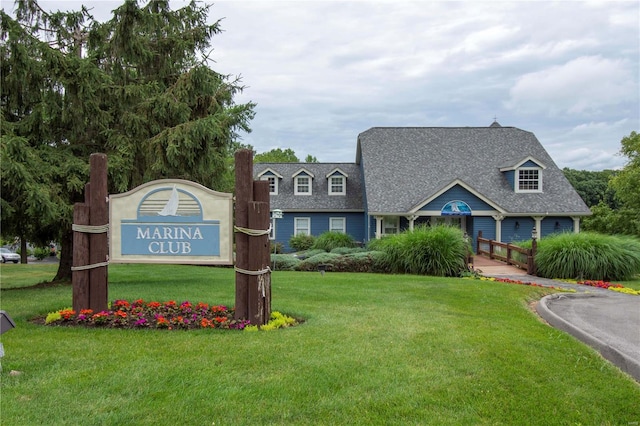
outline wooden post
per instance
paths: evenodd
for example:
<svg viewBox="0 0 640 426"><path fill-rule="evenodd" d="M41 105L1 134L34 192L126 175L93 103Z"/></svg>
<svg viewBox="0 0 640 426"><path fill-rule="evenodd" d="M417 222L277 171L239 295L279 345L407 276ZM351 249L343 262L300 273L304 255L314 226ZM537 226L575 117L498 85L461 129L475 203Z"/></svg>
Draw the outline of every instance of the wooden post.
<svg viewBox="0 0 640 426"><path fill-rule="evenodd" d="M105 154L96 153L90 155L90 225L95 226L106 225L109 221L107 178L107 158ZM107 266L89 269L89 292L90 308L97 312L108 309ZM90 248L89 253L89 263L94 264L108 261L108 241L107 232L102 233L91 233L89 237Z"/></svg>
<svg viewBox="0 0 640 426"><path fill-rule="evenodd" d="M72 281L73 289L72 302L73 310L79 313L83 309L88 309L90 305L89 298L89 270L72 271ZM89 235L86 233L75 231L73 233L73 255L72 266L77 267L89 264ZM89 225L89 205L85 203L74 203L73 223L77 225ZM89 189L88 183L85 188L85 194L87 194Z"/></svg>
<svg viewBox="0 0 640 426"><path fill-rule="evenodd" d="M248 292L248 318L252 325L262 325L267 323L270 317L265 301L268 300L268 287L270 290L270 280L271 276L269 272L265 272L260 275L249 275ZM257 236L250 236L249 241L249 270L253 272L263 271L267 268L269 264L266 260L264 254L269 252L269 243L268 234ZM264 230L268 229L269 223L269 203L259 202L250 202L248 216L249 228L253 230Z"/></svg>
<svg viewBox="0 0 640 426"><path fill-rule="evenodd" d="M248 227L248 203L253 200L253 154L251 150L242 149L235 152L235 189L236 193L235 210L235 225L239 227ZM249 319L248 304L248 275L236 271L235 278L236 285L235 302L235 319ZM241 232L235 232L236 259L236 267L247 270L249 269L249 236Z"/></svg>
<svg viewBox="0 0 640 426"><path fill-rule="evenodd" d="M528 259L527 273L530 275L536 275L537 273L537 268L535 262L535 258L537 250L537 239L533 237L532 242L532 247L529 251Z"/></svg>
<svg viewBox="0 0 640 426"><path fill-rule="evenodd" d="M478 234L476 242L476 254L480 254L481 252L481 247L480 240L482 237L482 230L478 231Z"/></svg>
<svg viewBox="0 0 640 426"><path fill-rule="evenodd" d="M265 223L259 225L258 229L268 229L271 223L270 214L270 190L268 181L263 181L257 180L253 182L253 189L254 201L267 204L264 210L266 217L261 219ZM265 275L265 291L263 303L264 317L264 323L269 321L271 313L271 272ZM261 252L262 256L261 269L265 268L271 264L271 252L269 236L265 234L264 247Z"/></svg>

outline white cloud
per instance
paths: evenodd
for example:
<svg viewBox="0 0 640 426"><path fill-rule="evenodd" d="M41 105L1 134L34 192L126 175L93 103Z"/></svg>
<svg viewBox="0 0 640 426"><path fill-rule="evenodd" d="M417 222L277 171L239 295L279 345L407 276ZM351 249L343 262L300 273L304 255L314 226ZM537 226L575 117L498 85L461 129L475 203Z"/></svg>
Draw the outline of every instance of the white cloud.
<svg viewBox="0 0 640 426"><path fill-rule="evenodd" d="M588 56L573 59L565 64L526 74L518 78L515 84L510 91L510 97L509 106L515 109L534 112L539 111L546 111L552 114L598 114L604 109L621 102L637 100L638 84L632 73L630 65L624 60L604 58L600 56Z"/></svg>
<svg viewBox="0 0 640 426"><path fill-rule="evenodd" d="M516 126L534 133L561 167L592 169L621 167L625 160L617 155L620 138L640 129L640 45L640 4L636 1L595 2L579 1L335 1L215 0L210 10L210 22L220 19L223 32L212 39L212 67L219 73L242 76L246 90L235 100L240 103L251 100L258 104L252 133L242 136L260 152L277 147L294 149L300 159L311 153L321 161L354 161L357 135L373 126L488 126L496 114L501 125ZM120 0L40 0L45 9L77 9L82 3L93 8L98 20L109 19L109 11L121 5ZM173 8L184 6L188 0L170 0Z"/></svg>

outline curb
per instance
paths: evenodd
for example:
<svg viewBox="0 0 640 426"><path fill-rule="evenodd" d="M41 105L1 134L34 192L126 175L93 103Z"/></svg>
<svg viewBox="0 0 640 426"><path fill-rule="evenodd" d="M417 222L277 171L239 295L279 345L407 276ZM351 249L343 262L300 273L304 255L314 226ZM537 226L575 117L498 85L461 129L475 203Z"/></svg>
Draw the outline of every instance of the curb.
<svg viewBox="0 0 640 426"><path fill-rule="evenodd" d="M543 297L536 306L536 310L540 316L548 322L553 327L566 332L579 340L595 349L606 359L611 362L623 371L633 377L636 381L640 382L640 362L635 360L585 331L564 319L555 313L548 307L547 302L564 298L572 299L600 297L596 294L573 293L575 294L553 294Z"/></svg>

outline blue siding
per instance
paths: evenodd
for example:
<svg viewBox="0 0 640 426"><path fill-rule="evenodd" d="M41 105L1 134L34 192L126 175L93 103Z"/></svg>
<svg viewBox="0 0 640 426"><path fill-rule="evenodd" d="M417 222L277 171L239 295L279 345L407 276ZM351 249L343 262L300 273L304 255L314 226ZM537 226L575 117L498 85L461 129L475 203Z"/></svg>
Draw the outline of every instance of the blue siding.
<svg viewBox="0 0 640 426"><path fill-rule="evenodd" d="M501 226L502 233L501 237L501 241L506 243L529 240L531 237L531 232L536 222L531 217L509 217L504 219Z"/></svg>
<svg viewBox="0 0 640 426"><path fill-rule="evenodd" d="M515 171L512 170L504 172L504 176L509 184L509 185L511 188L515 188Z"/></svg>
<svg viewBox="0 0 640 426"><path fill-rule="evenodd" d="M528 161L521 165L520 167L539 167L541 166L537 163L531 160L528 160Z"/></svg>
<svg viewBox="0 0 640 426"><path fill-rule="evenodd" d="M472 226L472 232L469 234L473 236L473 246L475 251L478 233L481 230L484 238L495 240L496 239L495 226L495 221L492 217L486 216L477 216L473 217Z"/></svg>
<svg viewBox="0 0 640 426"><path fill-rule="evenodd" d="M285 252L293 251L289 245L289 240L294 234L294 219L299 217L310 218L311 228L311 235L317 236L325 232L329 231L329 218L336 217L344 217L346 222L346 233L350 235L356 242L365 242L365 234L363 233L364 225L364 215L361 213L349 213L341 212L321 213L303 212L289 213L285 212L282 219L276 219L276 235L275 242L282 244Z"/></svg>
<svg viewBox="0 0 640 426"><path fill-rule="evenodd" d="M546 217L541 223L541 236L547 236L556 233L573 232L573 220L569 217Z"/></svg>
<svg viewBox="0 0 640 426"><path fill-rule="evenodd" d="M440 211L444 205L451 201L458 200L463 201L468 204L472 211L475 210L494 210L494 208L489 205L478 197L459 185L456 185L436 198L420 209L421 210L435 210Z"/></svg>

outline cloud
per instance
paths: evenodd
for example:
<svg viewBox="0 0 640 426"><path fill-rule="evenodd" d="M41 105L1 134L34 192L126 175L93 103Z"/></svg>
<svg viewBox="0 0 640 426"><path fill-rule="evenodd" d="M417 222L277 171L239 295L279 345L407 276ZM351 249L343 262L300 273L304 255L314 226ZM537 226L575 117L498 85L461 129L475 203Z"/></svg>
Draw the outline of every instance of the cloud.
<svg viewBox="0 0 640 426"><path fill-rule="evenodd" d="M515 84L510 91L510 98L508 104L510 108L533 112L546 111L550 114L566 113L571 114L598 114L607 108L618 103L637 99L638 85L637 81L634 77L629 63L625 60L604 58L600 56L587 56L573 59L564 64L551 67L543 70L525 74L517 79Z"/></svg>
<svg viewBox="0 0 640 426"><path fill-rule="evenodd" d="M625 159L617 155L620 139L640 127L640 48L640 4L636 1L595 2L589 1L364 1L214 0L210 9L210 23L221 18L222 33L212 39L211 67L222 74L241 77L246 90L235 99L239 104L250 101L258 103L251 133L241 136L261 153L276 147L293 149L300 159L310 154L325 162L354 161L357 135L373 126L488 126L495 115L503 126L514 126L533 132L561 167L594 169L622 167ZM121 5L121 0L40 0L44 9L78 9L82 3L92 8L99 21L110 18L109 11ZM173 8L185 6L188 0L169 0Z"/></svg>

